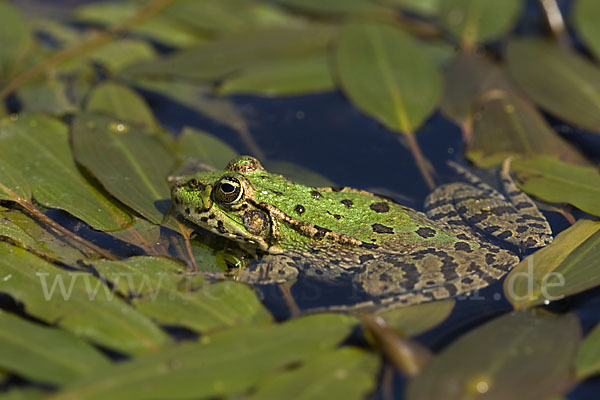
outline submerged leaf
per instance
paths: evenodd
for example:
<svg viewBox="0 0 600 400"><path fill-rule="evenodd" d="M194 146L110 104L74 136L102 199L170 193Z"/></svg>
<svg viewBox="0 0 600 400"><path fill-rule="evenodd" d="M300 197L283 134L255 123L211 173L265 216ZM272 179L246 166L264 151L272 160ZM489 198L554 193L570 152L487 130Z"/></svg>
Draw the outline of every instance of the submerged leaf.
<svg viewBox="0 0 600 400"><path fill-rule="evenodd" d="M324 354L309 360L301 367L272 376L266 379L247 399L264 400L269 399L278 400L283 398L292 400L325 399L364 399L374 388L376 384L376 375L379 364L377 355L354 348L345 347L336 351Z"/></svg>
<svg viewBox="0 0 600 400"><path fill-rule="evenodd" d="M597 22L600 17L600 3L595 0L579 0L574 4L573 17L574 25L580 36L594 54L597 60L600 59L600 28Z"/></svg>
<svg viewBox="0 0 600 400"><path fill-rule="evenodd" d="M174 156L153 136L110 118L96 114L84 113L76 118L72 126L72 133L74 153L79 163L86 167L102 184L108 192L152 222L159 225L170 204L170 189L166 179L174 163Z"/></svg>
<svg viewBox="0 0 600 400"><path fill-rule="evenodd" d="M225 281L214 284L204 283L201 276L185 275L185 268L169 259L154 257L136 257L121 261L99 261L92 264L101 276L113 284L125 296L132 296L131 300L138 310L163 324L184 326L200 331L208 331L237 325L270 321L270 315L262 305L251 288L243 284L230 281Z"/></svg>
<svg viewBox="0 0 600 400"><path fill-rule="evenodd" d="M116 230L132 221L130 217L108 199L82 176L73 159L68 139L67 127L58 120L35 114L21 114L16 121L3 120L0 124L0 164L6 164L12 169L18 169L32 188L35 200L47 207L62 209L83 220L97 230Z"/></svg>
<svg viewBox="0 0 600 400"><path fill-rule="evenodd" d="M507 58L508 68L522 89L547 111L568 122L596 132L600 132L600 68L582 56L568 50L563 49L551 42L541 39L526 38L512 41L509 45L507 51Z"/></svg>
<svg viewBox="0 0 600 400"><path fill-rule="evenodd" d="M3 278L0 282L0 292L7 294L23 305L27 313L45 322L56 325L79 336L111 349L127 353L139 353L155 350L165 344L168 340L167 336L147 318L119 298L105 285L90 273L63 270L26 251L0 241L0 274Z"/></svg>
<svg viewBox="0 0 600 400"><path fill-rule="evenodd" d="M453 309L455 304L455 300L447 300L443 301L438 301L420 304L408 307L404 307L378 313L377 316L383 318L387 324L398 330L405 336L416 336L433 328L443 322L450 314Z"/></svg>
<svg viewBox="0 0 600 400"><path fill-rule="evenodd" d="M145 399L149 397L176 399L221 397L230 394L240 393L257 384L268 374L279 370L285 366L293 365L333 349L351 332L357 321L344 315L324 314L300 318L281 324L260 327L256 326L235 328L203 337L202 343L187 343L145 356L141 356L108 369L97 371L92 378L85 378L72 384L54 396L53 400L84 398L89 399Z"/></svg>
<svg viewBox="0 0 600 400"><path fill-rule="evenodd" d="M510 166L515 173L519 187L524 191L548 202L555 203L569 203L588 213L600 216L600 175L596 169L569 164L546 156L540 156L525 160L515 160Z"/></svg>
<svg viewBox="0 0 600 400"><path fill-rule="evenodd" d="M600 324L598 324L587 336L580 347L578 353L575 365L576 367L576 374L579 379L584 379L592 375L596 375L600 373Z"/></svg>
<svg viewBox="0 0 600 400"><path fill-rule="evenodd" d="M448 400L483 397L491 399L534 399L549 398L560 393L570 383L571 367L580 339L581 331L577 317L573 314L558 316L543 311L532 310L511 313L491 321L465 334L442 351L425 369L422 374L413 379L408 385L407 398L411 400L422 399L444 399Z"/></svg>
<svg viewBox="0 0 600 400"><path fill-rule="evenodd" d="M108 366L109 362L97 349L64 331L39 325L0 310L0 363L1 367L26 378L47 383L60 384L65 384L83 376L88 375L96 368Z"/></svg>
<svg viewBox="0 0 600 400"><path fill-rule="evenodd" d="M438 12L438 16L443 26L454 36L460 41L463 48L468 49L473 49L476 45L495 38L503 34L509 30L516 21L519 15L522 4L520 0L445 0L440 2L440 8Z"/></svg>
<svg viewBox="0 0 600 400"><path fill-rule="evenodd" d="M507 298L516 309L522 309L562 298L569 295L600 285L600 269L596 260L600 257L600 222L582 219L570 228L562 232L554 239L553 243L543 248L526 258L511 271L504 281L504 291Z"/></svg>
<svg viewBox="0 0 600 400"><path fill-rule="evenodd" d="M350 24L345 27L340 38L336 54L338 76L343 90L356 106L394 131L410 134L417 130L423 122L433 111L438 102L441 92L441 78L439 72L433 63L412 40L409 35L389 25L366 24Z"/></svg>

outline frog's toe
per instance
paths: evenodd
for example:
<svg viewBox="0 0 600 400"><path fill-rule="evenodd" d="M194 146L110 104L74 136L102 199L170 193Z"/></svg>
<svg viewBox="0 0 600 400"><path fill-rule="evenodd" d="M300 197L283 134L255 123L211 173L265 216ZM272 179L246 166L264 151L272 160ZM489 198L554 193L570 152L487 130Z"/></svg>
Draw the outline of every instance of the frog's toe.
<svg viewBox="0 0 600 400"><path fill-rule="evenodd" d="M247 268L240 270L237 276L237 280L250 284L260 284L258 285L284 283L295 280L298 275L298 270L290 258L283 256L267 256L250 264Z"/></svg>

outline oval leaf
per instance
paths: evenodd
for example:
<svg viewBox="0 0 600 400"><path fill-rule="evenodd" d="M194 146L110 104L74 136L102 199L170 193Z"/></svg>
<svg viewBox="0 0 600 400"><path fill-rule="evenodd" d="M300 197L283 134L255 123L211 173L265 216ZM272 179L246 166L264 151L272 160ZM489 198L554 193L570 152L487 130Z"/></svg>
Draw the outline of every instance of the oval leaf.
<svg viewBox="0 0 600 400"><path fill-rule="evenodd" d="M463 48L468 49L473 49L475 45L495 38L505 33L512 27L520 13L522 2L519 0L505 0L501 1L491 0L445 0L440 3L439 18L441 23L454 37L460 41Z"/></svg>
<svg viewBox="0 0 600 400"><path fill-rule="evenodd" d="M600 324L598 324L586 337L579 349L575 365L576 367L576 374L579 379L584 379L592 375L600 373Z"/></svg>
<svg viewBox="0 0 600 400"><path fill-rule="evenodd" d="M510 166L515 173L520 188L524 191L548 202L555 203L569 203L588 213L600 216L600 175L596 169L569 164L546 156L539 156L526 160L515 160Z"/></svg>
<svg viewBox="0 0 600 400"><path fill-rule="evenodd" d="M96 368L108 366L109 362L98 350L70 334L59 329L49 328L29 322L14 315L0 311L0 366L23 377L37 381L61 385L71 382L76 379L89 374Z"/></svg>
<svg viewBox="0 0 600 400"><path fill-rule="evenodd" d="M491 399L537 399L548 398L559 393L569 384L572 364L580 339L581 331L577 317L573 314L559 316L541 311L528 311L514 312L496 319L467 333L449 346L425 368L422 374L408 383L407 398L411 400L422 399L461 399L483 397Z"/></svg>
<svg viewBox="0 0 600 400"><path fill-rule="evenodd" d="M441 77L436 67L407 34L391 26L380 24L349 24L343 29L336 52L337 71L342 88L346 94L359 109L382 123L391 130L408 134L413 133L433 111L438 102L441 92Z"/></svg>
<svg viewBox="0 0 600 400"><path fill-rule="evenodd" d="M107 261L99 261L92 264L101 276L113 284L125 297L132 296L131 301L139 311L164 324L185 326L195 330L204 331L233 326L240 324L256 323L271 320L270 315L260 302L252 289L246 285L230 281L225 281L214 284L202 282L201 276L181 276L185 271L181 265L167 259L155 257L134 257L121 262Z"/></svg>
<svg viewBox="0 0 600 400"><path fill-rule="evenodd" d="M450 314L453 309L455 304L455 300L449 300L445 301L438 301L420 304L408 307L404 307L378 313L377 316L383 318L387 324L398 330L405 336L415 336L427 331L443 322Z"/></svg>
<svg viewBox="0 0 600 400"><path fill-rule="evenodd" d="M516 309L520 309L560 299L566 296L600 285L600 269L596 260L600 257L600 222L581 219L573 226L557 235L552 244L543 248L526 258L511 271L504 282L504 291L507 298Z"/></svg>
<svg viewBox="0 0 600 400"><path fill-rule="evenodd" d="M177 155L182 159L188 159L192 158L211 166L217 169L227 165L227 163L239 154L234 149L226 143L213 135L192 128L186 127L177 139L176 144Z"/></svg>
<svg viewBox="0 0 600 400"><path fill-rule="evenodd" d="M166 179L174 163L174 157L155 137L111 118L93 114L82 114L73 122L72 131L74 153L79 163L86 167L102 184L114 196L152 222L159 225L170 205L170 189Z"/></svg>
<svg viewBox="0 0 600 400"><path fill-rule="evenodd" d="M0 241L0 274L3 278L0 282L0 292L8 294L24 305L27 313L48 323L54 324L79 336L109 348L128 353L139 353L156 349L168 341L167 336L148 319L116 296L113 291L90 273L64 270L53 265L21 249Z"/></svg>
<svg viewBox="0 0 600 400"><path fill-rule="evenodd" d="M0 124L0 160L14 169L20 170L32 188L35 200L47 207L62 209L83 220L98 230L115 230L131 222L130 217L118 208L82 176L72 157L66 126L59 121L41 115L21 114L16 121Z"/></svg>
<svg viewBox="0 0 600 400"><path fill-rule="evenodd" d="M545 109L549 112L566 121L593 131L600 132L600 69L595 65L581 56L562 48L551 42L540 39L520 39L510 43L507 50L507 58L508 68L523 90Z"/></svg>
<svg viewBox="0 0 600 400"><path fill-rule="evenodd" d="M3 42L2 51L0 51L0 81L5 81L16 73L24 59L26 54L33 48L33 35L27 22L16 8L12 6L9 2L0 2L0 36Z"/></svg>
<svg viewBox="0 0 600 400"><path fill-rule="evenodd" d="M255 385L268 374L288 365L292 365L333 349L351 332L356 320L342 315L324 314L299 318L283 324L260 327L255 326L235 328L204 337L203 343L188 343L166 349L147 356L141 356L113 367L95 372L93 378L80 380L51 398L55 400L83 398L90 400L97 399L146 399L150 396L156 398L180 399L217 397L242 392Z"/></svg>
<svg viewBox="0 0 600 400"><path fill-rule="evenodd" d="M574 20L573 20L575 28L597 59L600 59L600 27L597 22L600 18L600 3L595 0L578 0L574 6L573 14Z"/></svg>

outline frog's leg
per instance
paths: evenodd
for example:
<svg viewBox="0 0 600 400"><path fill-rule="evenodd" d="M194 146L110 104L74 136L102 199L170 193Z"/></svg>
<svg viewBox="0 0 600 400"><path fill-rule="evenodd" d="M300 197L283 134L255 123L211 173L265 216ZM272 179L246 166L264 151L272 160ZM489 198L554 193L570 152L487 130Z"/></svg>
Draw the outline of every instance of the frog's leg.
<svg viewBox="0 0 600 400"><path fill-rule="evenodd" d="M237 272L235 279L250 284L260 285L267 284L285 283L296 279L298 272L295 260L285 255L267 255L260 259L252 262L245 268Z"/></svg>
<svg viewBox="0 0 600 400"><path fill-rule="evenodd" d="M475 230L515 246L521 251L541 247L551 242L552 238L551 231L548 223L532 201L523 193L519 192L508 171L508 164L506 161L501 172L501 177L504 188L508 193L508 199L465 169L455 164L451 165L470 183L454 183L441 186L428 196L425 202L426 212L429 218L446 222L452 226Z"/></svg>

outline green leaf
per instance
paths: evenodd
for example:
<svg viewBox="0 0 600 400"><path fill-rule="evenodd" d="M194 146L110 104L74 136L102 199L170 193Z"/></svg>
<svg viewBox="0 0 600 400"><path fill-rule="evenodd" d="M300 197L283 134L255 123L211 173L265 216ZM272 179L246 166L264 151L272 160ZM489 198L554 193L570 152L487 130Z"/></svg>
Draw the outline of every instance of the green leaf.
<svg viewBox="0 0 600 400"><path fill-rule="evenodd" d="M112 291L94 276L86 272L70 271L61 269L22 249L0 242L0 282L0 292L10 295L17 301L24 304L27 313L50 324L54 324L83 338L112 349L127 353L139 353L155 350L167 342L168 338L161 330L148 319L114 295Z"/></svg>
<svg viewBox="0 0 600 400"><path fill-rule="evenodd" d="M443 322L450 314L453 309L455 304L455 300L446 300L420 304L408 307L404 307L378 313L377 316L383 318L388 325L392 326L401 332L404 336L415 336L425 332L433 328Z"/></svg>
<svg viewBox="0 0 600 400"><path fill-rule="evenodd" d="M304 317L281 324L261 327L257 326L235 328L203 337L202 343L186 343L145 356L141 356L108 369L97 371L92 378L83 378L51 398L54 400L84 398L89 400L98 399L145 399L149 397L176 399L218 397L242 392L255 385L269 373L300 362L333 349L350 333L357 321L344 315L323 314Z"/></svg>
<svg viewBox="0 0 600 400"><path fill-rule="evenodd" d="M375 389L377 372L379 364L377 355L354 348L346 347L311 359L298 368L268 377L248 398L253 400L280 399L295 399L299 400L318 399L363 399Z"/></svg>
<svg viewBox="0 0 600 400"><path fill-rule="evenodd" d="M0 48L0 82L4 83L17 72L26 57L33 47L34 43L33 35L27 22L18 10L5 0L0 3L0 36L2 39L2 45Z"/></svg>
<svg viewBox="0 0 600 400"><path fill-rule="evenodd" d="M587 336L580 347L577 356L575 364L577 377L582 380L590 376L600 373L600 324L598 324Z"/></svg>
<svg viewBox="0 0 600 400"><path fill-rule="evenodd" d="M161 13L140 24L135 24L131 29L132 32L140 35L147 36L166 45L176 47L193 45L202 41L204 34L182 22L169 17L166 13ZM74 13L75 18L79 21L92 24L100 24L108 26L114 26L131 17L139 11L140 7L133 2L106 2L102 3L87 4L77 8Z"/></svg>
<svg viewBox="0 0 600 400"><path fill-rule="evenodd" d="M22 246L30 248L35 248L37 243L28 233L19 226L7 219L3 218L0 221L0 237L7 238L16 243ZM4 216L3 213L0 216Z"/></svg>
<svg viewBox="0 0 600 400"><path fill-rule="evenodd" d="M400 7L404 10L426 16L433 16L437 14L441 4L443 0L380 0L379 2L383 4Z"/></svg>
<svg viewBox="0 0 600 400"><path fill-rule="evenodd" d="M441 93L441 77L436 67L407 34L391 26L380 24L349 24L344 28L339 41L336 54L338 76L343 90L355 105L365 113L378 120L392 130L408 134L414 133L435 108Z"/></svg>
<svg viewBox="0 0 600 400"><path fill-rule="evenodd" d="M93 228L101 230L117 230L131 221L129 216L116 206L82 176L72 157L68 136L67 127L58 120L35 114L21 114L16 121L0 121L0 164L6 164L12 169L19 169L33 190L33 196L36 201L49 208L58 208L66 211L90 224Z"/></svg>
<svg viewBox="0 0 600 400"><path fill-rule="evenodd" d="M331 14L354 15L365 15L392 16L392 10L377 4L368 0L346 0L342 1L336 0L276 0L277 3L307 12L327 15Z"/></svg>
<svg viewBox="0 0 600 400"><path fill-rule="evenodd" d="M186 127L177 139L176 144L177 155L183 159L192 158L218 169L223 168L234 158L238 155L234 149L226 143L213 135L192 128Z"/></svg>
<svg viewBox="0 0 600 400"><path fill-rule="evenodd" d="M200 331L208 331L237 325L263 322L271 319L270 315L259 301L253 289L243 284L230 281L225 281L214 284L203 282L201 275L183 275L186 269L178 264L165 258L151 257L135 257L122 261L99 261L92 264L101 276L113 284L125 296L132 296L131 301L139 311L163 324L184 326Z"/></svg>
<svg viewBox="0 0 600 400"><path fill-rule="evenodd" d="M553 395L560 394L570 383L571 367L580 341L581 331L577 317L573 314L558 316L542 311L532 310L511 313L491 321L465 334L443 350L420 374L409 383L407 390L407 399L444 399L448 400L472 398L509 399L513 398L526 399L536 399L549 398Z"/></svg>
<svg viewBox="0 0 600 400"><path fill-rule="evenodd" d="M597 22L600 17L600 4L595 0L579 0L574 4L573 18L574 27L588 47L595 56L597 60L600 59L600 28L597 23Z"/></svg>
<svg viewBox="0 0 600 400"><path fill-rule="evenodd" d="M32 196L32 191L30 186L18 167L14 167L0 158L0 200L15 200L15 195L23 199L30 200ZM2 132L2 128L1 124L7 123L5 119L0 122L0 132ZM0 142L2 139L0 135Z"/></svg>
<svg viewBox="0 0 600 400"><path fill-rule="evenodd" d="M294 163L283 161L269 161L264 164L266 169L270 172L280 174L296 182L306 186L321 187L328 187L335 186L334 182L322 175L314 171Z"/></svg>
<svg viewBox="0 0 600 400"><path fill-rule="evenodd" d="M317 53L327 47L335 36L337 31L330 26L311 25L304 28L276 28L259 30L229 35L194 48L183 50L166 57L146 63L135 64L123 71L124 76L129 79L142 76L148 78L174 77L200 81L210 81L217 80L255 65L267 65L273 62Z"/></svg>
<svg viewBox="0 0 600 400"><path fill-rule="evenodd" d="M596 169L569 164L546 156L539 156L526 160L516 160L510 165L515 174L520 188L524 191L548 202L555 203L569 203L586 212L596 215L600 215L600 179L600 175Z"/></svg>
<svg viewBox="0 0 600 400"><path fill-rule="evenodd" d="M108 192L152 222L160 225L165 211L169 208L170 190L166 178L174 163L174 156L153 136L110 118L99 115L84 113L76 118L72 126L73 149L78 162L89 170L102 184Z"/></svg>
<svg viewBox="0 0 600 400"><path fill-rule="evenodd" d="M154 131L158 129L158 124L150 108L144 99L132 89L114 82L109 81L99 85L90 93L86 108L87 111L101 113L123 121L128 122L149 131Z"/></svg>
<svg viewBox="0 0 600 400"><path fill-rule="evenodd" d="M32 82L18 89L17 95L24 110L28 112L44 112L58 116L78 111L77 105L67 95L68 88L64 81L56 79L51 78L44 80L39 80L36 82Z"/></svg>
<svg viewBox="0 0 600 400"><path fill-rule="evenodd" d="M109 365L108 360L92 346L75 337L71 334L54 328L49 328L29 322L16 316L0 311L0 362L1 367L28 379L60 385L71 382L76 379L89 374L95 369Z"/></svg>
<svg viewBox="0 0 600 400"><path fill-rule="evenodd" d="M504 292L507 298L517 310L559 299L591 288L600 285L600 277L596 261L600 256L600 222L581 219L571 227L557 235L552 244L543 248L526 258L511 271L504 281Z"/></svg>
<svg viewBox="0 0 600 400"><path fill-rule="evenodd" d="M106 44L86 54L86 57L95 62L99 63L105 68L112 73L116 73L126 67L137 62L143 62L153 60L156 56L156 52L150 43L141 40L121 39Z"/></svg>
<svg viewBox="0 0 600 400"><path fill-rule="evenodd" d="M219 94L246 93L268 96L283 96L308 94L333 90L335 86L328 63L328 55L324 52L292 59L277 60L270 63L246 68L238 75L226 79L218 89Z"/></svg>
<svg viewBox="0 0 600 400"><path fill-rule="evenodd" d="M511 29L519 16L522 5L521 0L505 0L501 1L491 0L443 0L440 4L438 17L442 26L458 40L465 49L472 49L478 44L497 38Z"/></svg>
<svg viewBox="0 0 600 400"><path fill-rule="evenodd" d="M4 392L0 392L0 400L43 400L47 394L45 391L35 388L21 387L17 387Z"/></svg>
<svg viewBox="0 0 600 400"><path fill-rule="evenodd" d="M549 112L568 122L596 132L600 132L600 69L590 61L575 53L561 48L554 43L540 39L528 39L515 40L509 43L507 51L507 61L509 70L520 86L532 99Z"/></svg>

